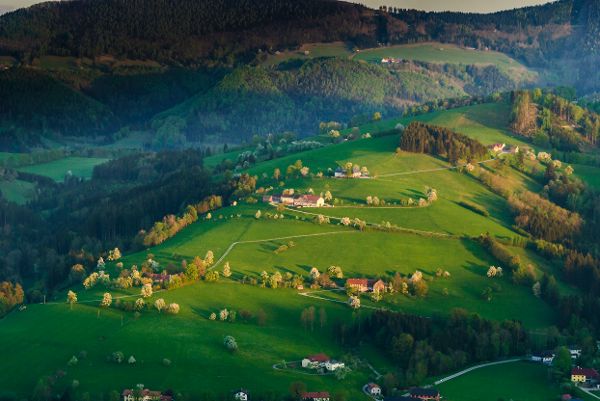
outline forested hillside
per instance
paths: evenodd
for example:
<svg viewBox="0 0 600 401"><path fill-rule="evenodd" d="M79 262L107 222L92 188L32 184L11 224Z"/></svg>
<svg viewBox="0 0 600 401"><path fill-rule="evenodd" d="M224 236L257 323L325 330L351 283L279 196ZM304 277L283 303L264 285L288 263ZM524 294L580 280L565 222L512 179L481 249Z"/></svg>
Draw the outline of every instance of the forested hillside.
<svg viewBox="0 0 600 401"><path fill-rule="evenodd" d="M222 140L231 141L248 140L255 134L263 134L290 131L303 135L315 133L318 121L336 121L347 122L357 115L370 115L377 111L385 114L399 114L408 106L434 100L479 95L515 88L518 84L493 67L452 67L442 68L424 63L412 63L392 68L340 59L320 59L305 62L300 65L276 70L260 67L241 67L225 77L220 83L210 90L158 116L152 124L157 131L165 124L172 126L178 121L180 132L190 140Z"/></svg>
<svg viewBox="0 0 600 401"><path fill-rule="evenodd" d="M553 76L552 84L574 84L581 95L600 89L600 77L597 73L599 0L563 0L545 5L485 15L458 13L433 13L385 8L375 11L358 5L325 0L278 1L262 0L196 2L189 0L126 1L120 0L80 0L68 2L46 3L0 16L0 56L12 57L5 71L0 71L0 91L14 101L0 110L1 148L5 150L24 150L42 144L42 136L63 142L69 138L94 139L94 143L111 143L135 130L144 139L135 146L161 148L193 143L238 143L259 134L293 131L301 135L314 133L319 121L347 122L357 115L398 113L415 104L435 100L471 96L482 96L532 85L531 80L508 73L494 65L477 64L469 65L409 61L386 67L343 58L292 60L273 66L259 66L263 56L311 42L344 41L349 48L357 49L389 44L440 41L481 50L497 50L511 55L532 66L545 68L540 84L545 84L544 77ZM565 134L560 146L574 148L574 144L565 145ZM23 77L31 77L26 85L22 84Z"/></svg>
<svg viewBox="0 0 600 401"><path fill-rule="evenodd" d="M373 25L372 13L360 6L335 1L303 0L270 1L266 0L212 0L199 2L191 0L101 0L85 0L56 3L46 3L8 14L0 20L0 49L26 62L32 57L47 54L93 57L105 54L140 59L150 59L191 64L202 63L208 59L230 63L240 56L242 60L254 56L246 54L251 50L296 45L305 41L312 42L353 39L363 35L372 37Z"/></svg>

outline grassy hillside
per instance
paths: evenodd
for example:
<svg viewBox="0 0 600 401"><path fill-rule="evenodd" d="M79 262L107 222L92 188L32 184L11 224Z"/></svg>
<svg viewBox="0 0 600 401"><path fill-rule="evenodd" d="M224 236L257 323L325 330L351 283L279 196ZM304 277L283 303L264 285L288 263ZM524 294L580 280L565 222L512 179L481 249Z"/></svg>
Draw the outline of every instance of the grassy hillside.
<svg viewBox="0 0 600 401"><path fill-rule="evenodd" d="M34 193L35 185L29 182L24 181L20 180L6 181L2 180L0 183L0 191L3 197L9 201L14 202L18 204L23 204L27 202L27 200L31 199Z"/></svg>
<svg viewBox="0 0 600 401"><path fill-rule="evenodd" d="M548 381L547 369L544 365L527 362L516 362L479 369L440 385L439 389L448 401L478 401L484 399L494 400L505 399L524 401L547 401L556 398L560 390L558 386ZM595 399L582 393L573 395L586 401Z"/></svg>
<svg viewBox="0 0 600 401"><path fill-rule="evenodd" d="M443 64L447 63L452 64L495 65L502 71L519 77L523 80L528 80L535 78L535 74L520 63L506 54L493 51L480 51L457 46L452 44L442 43L428 43L404 45L399 45L370 49L365 49L353 56L354 59L377 63L381 62L382 58L395 58L405 60L412 60Z"/></svg>
<svg viewBox="0 0 600 401"><path fill-rule="evenodd" d="M90 178L94 167L99 164L103 163L109 159L101 158L73 157L68 157L66 158L50 162L23 167L18 169L20 171L31 173L48 177L56 181L61 182L64 180L66 174L70 171L73 176L84 178Z"/></svg>
<svg viewBox="0 0 600 401"><path fill-rule="evenodd" d="M45 305L30 305L26 311L14 312L0 322L0 351L13 369L0 377L0 387L26 395L40 378L62 369L67 373L60 383L80 382L76 394L88 392L95 398L140 383L161 390L170 388L197 397L204 392L226 393L242 385L256 394L268 390L284 395L292 382L301 381L312 391L346 392L352 400L366 399L359 388L375 377L365 363L356 365L346 379L340 381L332 376L313 376L292 370L274 370L274 364L299 360L307 354L323 352L337 358L351 352L386 373L395 369L389 357L371 347L346 349L331 334L335 323L350 323L380 307L428 317L447 316L453 308L463 308L490 320L518 319L531 331L539 334L557 323L557 316L548 304L535 296L529 286L515 284L509 276L490 278L485 275L489 266L500 264L473 237L485 232L502 240L521 236L513 228L512 216L504 199L438 157L402 152L394 154L400 140L397 135L344 142L256 164L246 171L258 175L258 187L279 186L271 177L275 168L285 169L299 159L315 174L349 161L370 168L372 179L299 178L284 178L280 188L294 188L298 191L331 192L336 202L334 208L283 210L284 218L268 218L277 210L268 204L244 202L213 211L210 219L203 217L160 245L121 257L124 267L141 266L150 256L170 270L212 250L216 262L211 268L220 272L228 261L233 275L214 284L202 281L166 291L156 292L148 302L161 298L181 305L179 315L162 314L151 308L138 315L113 308L97 308L105 290L113 294L113 302L138 299L140 287L120 290L97 287L86 291L77 282L70 287L78 293L79 303L70 309L62 292ZM306 279L312 266L323 272L331 265L340 266L346 277L391 278L397 273L407 276L419 269L429 289L426 297L388 294L378 303L363 295L361 310L354 312L345 304L348 298L344 291L321 291L265 288L239 282L244 277L260 281L261 272L302 274ZM507 120L503 105L481 105L423 116L486 141L513 140L505 131ZM527 377L532 401L542 400L557 394L559 389L543 385L541 369L519 364L520 373L478 371L474 373L477 383L506 375L507 388L490 384L495 397L524 397L518 377ZM339 224L337 218L348 216L379 225L384 219L397 226L397 230L359 230ZM511 187L540 191L539 184L511 169L497 169ZM535 275L555 271L556 266L522 248L511 250L536 266ZM311 306L327 315L322 328L318 322L313 330L302 328L301 311ZM453 401L472 383L467 375L442 386L443 396ZM424 198L428 187L436 188L439 200L422 207L400 206L404 200ZM239 312L236 322L210 321L208 317L224 308ZM110 363L106 357L116 350L135 357L135 365ZM234 335L240 350L232 354L223 347L223 336ZM489 216L484 216L460 205L463 199L487 209ZM365 206L366 196L376 196L386 201L386 207ZM82 351L88 352L75 366L67 366L68 360ZM315 214L331 216L331 224L316 224ZM121 269L110 261L106 268L114 278ZM376 126L360 128L377 130L395 122L383 121ZM282 252L274 251L292 241L294 246ZM438 269L449 272L449 278L436 275ZM487 287L493 292L489 298L481 295ZM173 362L168 368L161 363L165 357ZM485 168L495 170L498 166L489 162ZM571 291L562 282L560 291ZM253 316L244 320L245 311Z"/></svg>

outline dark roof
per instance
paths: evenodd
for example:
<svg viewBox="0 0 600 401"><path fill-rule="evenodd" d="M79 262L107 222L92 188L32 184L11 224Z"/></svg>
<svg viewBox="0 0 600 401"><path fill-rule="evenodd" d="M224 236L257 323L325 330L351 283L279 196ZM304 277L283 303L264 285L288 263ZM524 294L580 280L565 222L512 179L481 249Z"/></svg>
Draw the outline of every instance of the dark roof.
<svg viewBox="0 0 600 401"><path fill-rule="evenodd" d="M590 368L583 368L577 367L572 369L571 374L572 375L583 375L587 377L588 378L595 378L599 376L598 372L594 369Z"/></svg>
<svg viewBox="0 0 600 401"><path fill-rule="evenodd" d="M319 353L319 354L312 355L307 357L310 361L317 362L326 362L330 360L330 357L327 355L323 353Z"/></svg>
<svg viewBox="0 0 600 401"><path fill-rule="evenodd" d="M411 396L421 397L425 396L426 397L435 397L439 396L439 391L435 388L423 388L417 387L410 390L410 392Z"/></svg>

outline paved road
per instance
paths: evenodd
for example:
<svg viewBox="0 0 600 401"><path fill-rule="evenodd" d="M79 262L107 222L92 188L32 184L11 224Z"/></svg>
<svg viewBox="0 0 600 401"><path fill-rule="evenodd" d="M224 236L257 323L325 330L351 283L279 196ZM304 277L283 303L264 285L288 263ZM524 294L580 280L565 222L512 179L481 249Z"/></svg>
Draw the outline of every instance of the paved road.
<svg viewBox="0 0 600 401"><path fill-rule="evenodd" d="M517 362L522 360L522 358L516 358L512 359L493 362L486 363L470 367L461 371L441 379L434 382L434 385L438 385L440 384L456 378L470 372L478 369L496 365Z"/></svg>

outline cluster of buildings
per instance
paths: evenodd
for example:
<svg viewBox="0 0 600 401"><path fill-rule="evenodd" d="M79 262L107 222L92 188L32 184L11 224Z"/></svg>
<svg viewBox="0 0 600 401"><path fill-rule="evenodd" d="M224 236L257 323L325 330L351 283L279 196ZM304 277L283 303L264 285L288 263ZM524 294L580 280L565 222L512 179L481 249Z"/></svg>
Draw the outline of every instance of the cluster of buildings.
<svg viewBox="0 0 600 401"><path fill-rule="evenodd" d="M123 401L172 401L172 396L163 393L159 391L153 391L148 389L144 389L142 385L142 388L137 389L139 390L127 389L123 390L122 395Z"/></svg>
<svg viewBox="0 0 600 401"><path fill-rule="evenodd" d="M302 195L288 195L282 194L280 195L267 195L263 196L263 202L268 203L282 204L287 206L294 207L322 207L326 206L325 200L322 196L306 194Z"/></svg>
<svg viewBox="0 0 600 401"><path fill-rule="evenodd" d="M360 293L369 292L383 292L386 286L384 282L380 279L355 278L350 278L346 280L346 288L350 288Z"/></svg>
<svg viewBox="0 0 600 401"><path fill-rule="evenodd" d="M515 154L519 152L519 146L515 145L507 145L503 143L497 143L495 144L489 145L488 148L492 153L501 154L499 153L510 154Z"/></svg>
<svg viewBox="0 0 600 401"><path fill-rule="evenodd" d="M322 391L320 392L305 392L300 395L301 401L330 401L330 396L329 392ZM241 389L234 392L234 399L241 401L249 401L249 394L248 390Z"/></svg>
<svg viewBox="0 0 600 401"><path fill-rule="evenodd" d="M330 357L323 353L317 354L305 357L301 362L302 368L309 369L323 369L329 372L333 372L341 368L345 367L345 363L332 360Z"/></svg>
<svg viewBox="0 0 600 401"><path fill-rule="evenodd" d="M578 366L574 366L571 371L570 379L572 383L585 386L586 387L594 387L600 389L600 374L595 369L589 368L583 368ZM547 350L531 355L531 361L541 363L548 366L552 365L555 357L555 352ZM572 346L569 349L570 355L572 360L577 360L581 355L582 349Z"/></svg>
<svg viewBox="0 0 600 401"><path fill-rule="evenodd" d="M357 166L353 166L351 173L341 167L337 167L335 171L334 172L334 178L360 178L365 179L370 178L370 175L368 171L362 170Z"/></svg>
<svg viewBox="0 0 600 401"><path fill-rule="evenodd" d="M381 61L382 64L398 64L402 62L403 60L404 59L391 57L389 58L382 58Z"/></svg>

